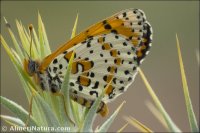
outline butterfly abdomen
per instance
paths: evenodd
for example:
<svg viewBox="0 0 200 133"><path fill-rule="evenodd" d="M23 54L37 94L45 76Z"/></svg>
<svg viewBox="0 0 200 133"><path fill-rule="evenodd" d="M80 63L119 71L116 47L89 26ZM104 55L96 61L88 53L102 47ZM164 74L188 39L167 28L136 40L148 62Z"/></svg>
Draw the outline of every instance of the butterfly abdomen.
<svg viewBox="0 0 200 133"><path fill-rule="evenodd" d="M76 93L72 92L70 94L70 98L81 105L88 108L91 108L95 101L93 98L93 100L91 99L85 98L74 94ZM97 110L97 113L100 113L103 117L107 115L109 111L107 106L102 100Z"/></svg>

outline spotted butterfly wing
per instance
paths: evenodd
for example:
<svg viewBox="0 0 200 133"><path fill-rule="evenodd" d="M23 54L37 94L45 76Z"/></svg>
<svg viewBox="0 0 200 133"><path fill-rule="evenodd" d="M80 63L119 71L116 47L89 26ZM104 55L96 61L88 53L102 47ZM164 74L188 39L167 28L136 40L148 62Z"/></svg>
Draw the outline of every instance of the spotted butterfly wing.
<svg viewBox="0 0 200 133"><path fill-rule="evenodd" d="M147 21L145 15L142 10L136 9L127 9L129 10L124 10L92 26L88 29L78 35L68 42L62 46L56 51L50 55L45 58L41 63L39 67L40 74L38 76L41 80L40 84L43 89L49 89L53 92L58 92L60 89L68 66L69 60L74 51L75 57L72 66L72 70L70 80L70 94L71 98L86 107L91 107L96 98L100 95L111 80L112 78L112 83L108 87L104 96L101 104L98 110L104 117L107 113L106 103L114 99L125 91L131 83L132 83L137 72L137 68L141 63L144 58L148 53L149 49L151 45L152 37L152 29L150 25Z"/></svg>

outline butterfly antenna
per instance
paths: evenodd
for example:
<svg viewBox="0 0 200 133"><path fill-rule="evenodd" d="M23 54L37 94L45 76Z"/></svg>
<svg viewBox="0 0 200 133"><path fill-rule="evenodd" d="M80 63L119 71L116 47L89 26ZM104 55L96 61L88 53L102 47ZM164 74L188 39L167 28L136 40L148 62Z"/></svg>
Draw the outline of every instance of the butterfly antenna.
<svg viewBox="0 0 200 133"><path fill-rule="evenodd" d="M33 39L32 35L33 31L33 25L31 24L29 25L30 37L30 59L32 56L32 43Z"/></svg>

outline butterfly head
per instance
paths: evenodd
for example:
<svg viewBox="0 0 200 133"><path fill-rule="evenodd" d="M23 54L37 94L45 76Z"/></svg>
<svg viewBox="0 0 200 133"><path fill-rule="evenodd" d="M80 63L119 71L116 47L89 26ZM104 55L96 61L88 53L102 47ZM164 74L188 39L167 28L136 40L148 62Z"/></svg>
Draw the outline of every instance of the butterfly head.
<svg viewBox="0 0 200 133"><path fill-rule="evenodd" d="M39 64L39 62L37 61L35 61L31 59L24 59L24 68L27 73L31 76L32 76L36 73L38 72Z"/></svg>

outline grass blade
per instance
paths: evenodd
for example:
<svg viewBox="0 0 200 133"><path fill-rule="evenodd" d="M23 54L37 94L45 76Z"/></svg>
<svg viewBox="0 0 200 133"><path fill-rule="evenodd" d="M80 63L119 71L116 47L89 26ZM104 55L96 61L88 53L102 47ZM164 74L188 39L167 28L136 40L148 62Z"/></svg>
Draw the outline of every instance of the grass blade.
<svg viewBox="0 0 200 133"><path fill-rule="evenodd" d="M40 46L41 49L40 49L42 53L41 52L42 58L43 58L51 53L51 52L48 40L46 33L46 31L41 17L38 11L38 30L39 34Z"/></svg>
<svg viewBox="0 0 200 133"><path fill-rule="evenodd" d="M107 132L107 131L114 120L122 107L124 105L125 101L123 101L120 105L110 117L110 118L107 119L103 124L97 131L98 132Z"/></svg>
<svg viewBox="0 0 200 133"><path fill-rule="evenodd" d="M127 123L129 123L138 129L139 131L144 132L152 133L153 131L143 124L134 118L132 117L125 117L123 118L129 122Z"/></svg>
<svg viewBox="0 0 200 133"><path fill-rule="evenodd" d="M12 52L14 59L15 57L16 62L18 62L18 64L22 66L23 64L18 54L18 52L17 54L15 50L11 48L11 52Z"/></svg>
<svg viewBox="0 0 200 133"><path fill-rule="evenodd" d="M39 55L38 56L41 60L41 56L40 47L39 40L34 27L33 28L32 32L33 30L33 37L35 44L36 50L37 50Z"/></svg>
<svg viewBox="0 0 200 133"><path fill-rule="evenodd" d="M71 107L70 101L70 97L69 92L70 94L69 89L69 83L71 71L73 61L74 57L74 51L71 56L67 70L65 75L64 80L61 87L61 92L64 96L65 103L63 104L66 104L66 107L69 118L70 116L70 112L72 112Z"/></svg>
<svg viewBox="0 0 200 133"><path fill-rule="evenodd" d="M153 114L160 122L167 130L168 128L168 127L163 117L162 116L162 115L158 109L151 103L150 102L146 102L146 104L148 108Z"/></svg>
<svg viewBox="0 0 200 133"><path fill-rule="evenodd" d="M70 103L72 108L70 109L72 109L73 117L74 118L76 123L78 126L79 128L81 124L81 119L80 115L79 108L80 105L77 103L71 100L71 102Z"/></svg>
<svg viewBox="0 0 200 133"><path fill-rule="evenodd" d="M129 123L126 123L125 125L120 128L117 132L118 133L124 132L122 131L127 127Z"/></svg>
<svg viewBox="0 0 200 133"><path fill-rule="evenodd" d="M24 125L25 127L25 123L18 118L5 115L0 115L0 117L10 125L23 127Z"/></svg>
<svg viewBox="0 0 200 133"><path fill-rule="evenodd" d="M40 50L39 50L41 54L41 58L44 58L46 54L45 53L44 40L42 30L41 18L39 14L39 11L38 14L38 32L39 38Z"/></svg>
<svg viewBox="0 0 200 133"><path fill-rule="evenodd" d="M19 44L16 39L13 33L9 24L5 18L4 19L4 20L7 26L9 34L10 34L10 38L11 37L15 48L21 59L25 57L24 56L22 51L19 45Z"/></svg>
<svg viewBox="0 0 200 133"><path fill-rule="evenodd" d="M177 46L179 61L180 66L181 74L182 81L184 94L186 105L188 116L191 130L193 131L191 132L197 132L199 131L196 118L193 110L192 104L189 93L187 82L184 68L182 57L181 53L180 46L177 34L176 36Z"/></svg>
<svg viewBox="0 0 200 133"><path fill-rule="evenodd" d="M16 20L16 24L18 32L22 46L27 53L29 53L29 46L30 42L28 40L25 36L25 34L23 28L23 27L18 20Z"/></svg>
<svg viewBox="0 0 200 133"><path fill-rule="evenodd" d="M71 108L73 116L77 124L80 125L80 124L81 119L80 121L81 117L80 119L79 105L78 104L72 101L70 101ZM74 36L75 38L76 32L78 21L78 17L79 17L77 13L76 19L74 23L74 24L71 35L71 40Z"/></svg>
<svg viewBox="0 0 200 133"><path fill-rule="evenodd" d="M158 98L150 85L141 69L139 67L138 69L139 73L143 80L149 93L157 107L161 113L168 126L169 130L172 132L181 132L181 131L172 120L166 111Z"/></svg>
<svg viewBox="0 0 200 133"><path fill-rule="evenodd" d="M78 16L79 18L78 13L76 17L76 18L73 29L72 28L71 40L74 36L75 38L76 32L78 21Z"/></svg>

